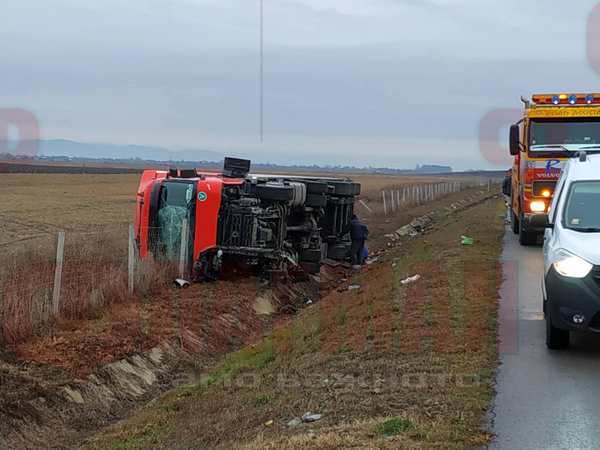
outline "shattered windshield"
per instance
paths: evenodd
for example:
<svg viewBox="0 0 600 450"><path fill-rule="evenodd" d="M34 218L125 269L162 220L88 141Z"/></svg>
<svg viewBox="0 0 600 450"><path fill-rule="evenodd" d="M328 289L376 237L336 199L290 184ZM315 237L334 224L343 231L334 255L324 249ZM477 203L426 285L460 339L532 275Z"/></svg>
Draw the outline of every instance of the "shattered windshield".
<svg viewBox="0 0 600 450"><path fill-rule="evenodd" d="M177 260L179 256L181 244L181 237L183 220L189 218L188 213L193 203L193 183L165 182L161 190L160 205L158 215L160 241L161 241L164 254L168 260Z"/></svg>

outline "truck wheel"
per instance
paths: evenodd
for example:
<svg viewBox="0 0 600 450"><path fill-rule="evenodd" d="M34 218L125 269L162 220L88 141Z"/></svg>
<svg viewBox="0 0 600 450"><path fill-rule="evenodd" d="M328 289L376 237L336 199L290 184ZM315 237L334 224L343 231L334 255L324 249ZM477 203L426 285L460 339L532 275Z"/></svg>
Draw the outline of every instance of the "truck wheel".
<svg viewBox="0 0 600 450"><path fill-rule="evenodd" d="M328 258L335 260L344 260L349 255L350 251L349 245L339 244L335 244L333 245L329 245L327 254Z"/></svg>
<svg viewBox="0 0 600 450"><path fill-rule="evenodd" d="M317 274L320 272L321 264L317 262L301 262L300 264L303 270L308 273L313 274Z"/></svg>
<svg viewBox="0 0 600 450"><path fill-rule="evenodd" d="M328 190L328 186L326 183L322 182L306 182L307 194L323 194L327 192Z"/></svg>
<svg viewBox="0 0 600 450"><path fill-rule="evenodd" d="M519 225L519 221L516 214L511 209L511 222L513 233L516 235L520 234L519 233L520 226Z"/></svg>
<svg viewBox="0 0 600 450"><path fill-rule="evenodd" d="M324 207L327 205L327 198L325 195L321 194L308 194L306 198L305 205L309 207L313 207L317 208Z"/></svg>
<svg viewBox="0 0 600 450"><path fill-rule="evenodd" d="M537 233L533 232L527 231L524 226L524 219L521 215L519 222L519 243L524 246L528 246L537 244Z"/></svg>
<svg viewBox="0 0 600 450"><path fill-rule="evenodd" d="M320 262L321 260L321 250L319 249L307 249L302 252L300 260L303 262Z"/></svg>
<svg viewBox="0 0 600 450"><path fill-rule="evenodd" d="M355 196L360 194L361 189L361 185L357 183L347 182L331 182L328 184L334 188L334 195L341 196Z"/></svg>
<svg viewBox="0 0 600 450"><path fill-rule="evenodd" d="M552 324L551 316L548 311L546 315L546 344L548 348L553 350L557 349L561 349L565 348L569 346L570 334L569 330L564 330L556 328Z"/></svg>
<svg viewBox="0 0 600 450"><path fill-rule="evenodd" d="M254 187L254 192L259 198L263 200L280 201L289 201L293 199L294 194L294 190L291 186L279 185L281 186L273 185L261 185L259 184Z"/></svg>

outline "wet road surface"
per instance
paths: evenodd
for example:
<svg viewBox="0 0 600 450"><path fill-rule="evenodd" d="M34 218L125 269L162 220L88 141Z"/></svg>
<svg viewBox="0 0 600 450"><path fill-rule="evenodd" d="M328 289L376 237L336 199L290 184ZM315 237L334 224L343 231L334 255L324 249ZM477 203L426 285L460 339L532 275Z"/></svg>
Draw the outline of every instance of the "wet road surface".
<svg viewBox="0 0 600 450"><path fill-rule="evenodd" d="M600 449L600 336L588 334L572 335L570 349L555 351L547 350L545 344L545 327L542 310L541 275L543 271L542 247L522 247L511 230L507 229L504 244L503 263L505 280L501 293L500 319L501 361L497 382L497 397L491 414L492 430L497 436L496 440L489 448L496 449Z"/></svg>

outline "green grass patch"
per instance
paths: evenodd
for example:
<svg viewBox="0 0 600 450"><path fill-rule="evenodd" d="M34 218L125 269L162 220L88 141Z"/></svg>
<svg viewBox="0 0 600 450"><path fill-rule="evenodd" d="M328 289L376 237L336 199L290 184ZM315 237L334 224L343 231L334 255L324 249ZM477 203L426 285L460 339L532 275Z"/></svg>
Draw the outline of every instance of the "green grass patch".
<svg viewBox="0 0 600 450"><path fill-rule="evenodd" d="M135 450L144 449L160 440L166 430L164 426L156 428L148 425L137 433L123 439L114 441L107 447L111 450Z"/></svg>
<svg viewBox="0 0 600 450"><path fill-rule="evenodd" d="M234 378L241 373L254 370L259 370L264 368L271 363L276 360L276 351L271 339L267 339L260 344L254 347L247 347L226 357L222 364L209 374L204 376L197 386L201 391L212 385L221 381Z"/></svg>
<svg viewBox="0 0 600 450"><path fill-rule="evenodd" d="M390 437L398 435L404 432L408 431L413 428L412 423L408 420L400 418L392 418L378 425L375 430L376 433L384 437Z"/></svg>
<svg viewBox="0 0 600 450"><path fill-rule="evenodd" d="M269 395L260 395L255 398L253 403L256 408L259 408L268 404L273 400L273 397Z"/></svg>

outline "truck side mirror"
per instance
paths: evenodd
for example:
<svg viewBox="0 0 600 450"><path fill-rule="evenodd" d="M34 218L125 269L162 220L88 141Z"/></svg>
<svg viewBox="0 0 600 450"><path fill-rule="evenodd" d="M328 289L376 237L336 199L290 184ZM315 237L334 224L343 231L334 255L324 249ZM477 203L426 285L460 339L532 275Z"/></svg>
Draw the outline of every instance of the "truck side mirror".
<svg viewBox="0 0 600 450"><path fill-rule="evenodd" d="M519 125L515 124L510 126L509 141L510 155L514 156L518 155L520 151L520 134Z"/></svg>

